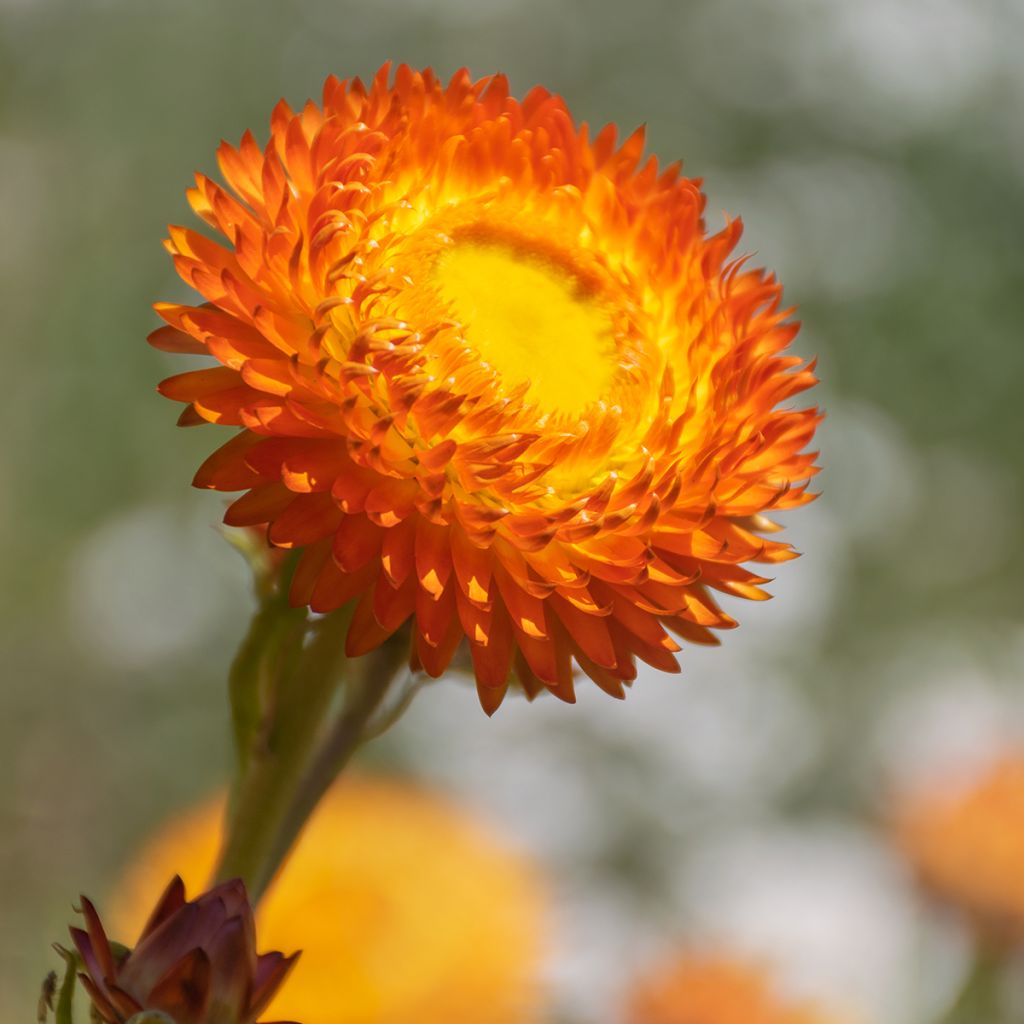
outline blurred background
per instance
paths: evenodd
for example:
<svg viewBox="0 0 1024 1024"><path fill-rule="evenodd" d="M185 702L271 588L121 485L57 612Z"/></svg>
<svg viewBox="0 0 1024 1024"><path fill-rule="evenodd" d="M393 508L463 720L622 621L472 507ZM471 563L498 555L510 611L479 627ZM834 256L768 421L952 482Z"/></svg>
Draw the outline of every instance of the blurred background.
<svg viewBox="0 0 1024 1024"><path fill-rule="evenodd" d="M562 1019L604 1024L633 973L679 938L705 939L771 962L791 987L869 1022L912 1024L939 1019L969 961L964 933L920 898L882 827L892 789L1024 739L1024 534L1022 530L1024 223L1024 6L1017 0L692 0L568 0L220 1L0 0L0 337L7 383L0 476L0 1019L26 1020L77 892L103 896L144 837L168 814L208 795L228 774L225 671L252 606L245 566L218 534L221 499L189 489L192 472L220 436L214 428L180 432L154 384L181 367L143 342L158 322L149 303L187 296L160 244L167 222L192 223L182 194L196 169L215 173L214 147L251 127L262 142L273 103L316 97L326 74L370 76L385 58L438 70L507 71L518 94L538 82L563 95L579 120L648 126L649 151L706 180L709 225L741 213L747 228L741 248L778 272L804 324L796 351L820 359L822 499L786 524L804 558L780 567L772 602L733 609L743 624L718 650L685 650L681 678L644 671L624 705L582 685L578 706L510 701L489 721L457 678L431 685L363 767L425 779L484 817L551 877L551 1002Z"/></svg>

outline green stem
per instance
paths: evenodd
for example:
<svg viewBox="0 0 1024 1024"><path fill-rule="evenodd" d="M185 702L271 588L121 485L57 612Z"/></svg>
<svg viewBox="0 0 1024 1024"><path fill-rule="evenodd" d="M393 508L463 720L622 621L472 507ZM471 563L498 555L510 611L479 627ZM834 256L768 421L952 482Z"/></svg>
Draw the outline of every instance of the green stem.
<svg viewBox="0 0 1024 1024"><path fill-rule="evenodd" d="M237 776L230 806L227 835L216 874L219 881L238 876L245 881L253 902L257 902L274 871L265 861L281 822L288 812L292 795L336 694L344 661L343 648L349 613L335 613L312 625L303 611L301 628L284 628L279 619L289 620L295 609L286 608L263 622L269 647L264 657L252 659L250 665L260 692L261 711L249 723L240 730L236 713L236 739L240 739ZM254 624L265 618L262 610L257 616Z"/></svg>
<svg viewBox="0 0 1024 1024"><path fill-rule="evenodd" d="M287 563L276 586L258 577L257 588L260 594L260 604L229 671L229 688L238 775L244 777L251 757L263 754L268 739L266 733L281 682L291 675L304 644L309 622L306 608L292 608L287 597L293 566Z"/></svg>
<svg viewBox="0 0 1024 1024"><path fill-rule="evenodd" d="M1002 996L1001 979L1004 959L996 952L990 949L978 949L972 966L956 999L941 1019L940 1024L988 1024L1002 1019Z"/></svg>
<svg viewBox="0 0 1024 1024"><path fill-rule="evenodd" d="M311 758L306 770L295 786L287 813L282 820L268 859L275 867L283 861L314 809L360 745L384 730L374 728L375 718L407 660L407 642L404 632L393 637L378 649L348 664L352 671L346 682L346 702L326 736ZM397 714L388 720L388 725L398 718Z"/></svg>
<svg viewBox="0 0 1024 1024"><path fill-rule="evenodd" d="M362 659L346 659L344 645L352 610L350 606L313 621L304 610L291 608L287 599L288 565L275 588L265 589L261 604L231 670L230 684L237 753L237 774L228 815L227 834L215 873L216 880L242 877L254 904L262 896L320 798L365 738L409 647L404 631ZM340 710L335 710L339 691L343 694Z"/></svg>

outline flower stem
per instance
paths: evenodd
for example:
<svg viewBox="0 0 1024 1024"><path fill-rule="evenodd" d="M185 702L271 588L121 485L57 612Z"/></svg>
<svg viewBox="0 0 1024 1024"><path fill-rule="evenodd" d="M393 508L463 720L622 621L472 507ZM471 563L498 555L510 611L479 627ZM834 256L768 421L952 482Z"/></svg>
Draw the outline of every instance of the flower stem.
<svg viewBox="0 0 1024 1024"><path fill-rule="evenodd" d="M346 698L344 706L311 758L305 771L295 786L288 809L279 826L268 859L268 864L275 866L283 862L306 822L332 783L343 770L355 751L365 741L380 733L372 724L392 685L407 662L407 643L394 637L375 651L347 663L353 671L345 682Z"/></svg>
<svg viewBox="0 0 1024 1024"><path fill-rule="evenodd" d="M214 877L219 881L237 877L243 879L254 904L263 894L317 803L358 746L371 734L374 715L383 702L408 650L407 634L400 633L369 655L354 659L345 657L344 644L352 612L350 606L313 620L304 609L291 608L287 595L290 564L284 565L275 587L263 588L260 605L231 669L230 681L237 763L224 843Z"/></svg>

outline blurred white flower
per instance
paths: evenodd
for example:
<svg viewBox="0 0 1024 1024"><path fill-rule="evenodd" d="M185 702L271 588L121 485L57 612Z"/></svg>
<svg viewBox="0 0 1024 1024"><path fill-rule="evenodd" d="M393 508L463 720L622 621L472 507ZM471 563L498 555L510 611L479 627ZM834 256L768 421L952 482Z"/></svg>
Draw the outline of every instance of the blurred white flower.
<svg viewBox="0 0 1024 1024"><path fill-rule="evenodd" d="M109 519L83 541L71 560L67 582L69 626L77 645L100 664L124 670L140 671L166 658L180 656L216 635L224 627L226 610L237 604L245 565L209 524L204 507L185 520L174 505L143 505Z"/></svg>
<svg viewBox="0 0 1024 1024"><path fill-rule="evenodd" d="M938 777L964 777L983 770L1003 751L1024 746L1024 695L1020 694L1019 675L1000 680L959 642L937 642L930 634L891 656L882 674L888 698L869 748L879 768L884 789L900 791L928 787Z"/></svg>
<svg viewBox="0 0 1024 1024"><path fill-rule="evenodd" d="M847 1011L856 1019L889 1023L929 1019L951 997L965 968L966 954L963 936L920 906L903 868L870 834L842 823L820 822L801 826L774 824L744 827L733 833L716 835L696 850L680 879L683 913L681 925L689 935L770 964L794 991Z"/></svg>
<svg viewBox="0 0 1024 1024"><path fill-rule="evenodd" d="M715 182L710 198L712 207L744 212L744 251L752 250L777 269L790 300L818 292L838 300L863 299L869 295L897 288L937 254L928 242L933 230L932 219L905 172L893 164L861 157L832 155L807 159L776 160L736 173L721 167L708 175Z"/></svg>
<svg viewBox="0 0 1024 1024"><path fill-rule="evenodd" d="M829 59L839 63L876 103L885 103L885 113L896 122L903 117L927 122L955 111L988 82L994 81L1000 22L991 6L974 0L862 0L858 4L826 3L829 16L824 49Z"/></svg>
<svg viewBox="0 0 1024 1024"><path fill-rule="evenodd" d="M632 979L656 959L660 951L656 930L628 890L617 889L613 881L585 875L579 881L567 877L558 889L555 916L557 944L550 959L549 977L557 1019L585 1021L589 1024L621 1024L621 1008Z"/></svg>
<svg viewBox="0 0 1024 1024"><path fill-rule="evenodd" d="M820 478L822 493L820 503L841 518L843 534L857 545L879 550L902 549L908 533L922 514L924 481L919 456L910 445L899 424L879 408L860 402L843 402L832 397L828 404L828 415L821 428L824 470Z"/></svg>
<svg viewBox="0 0 1024 1024"><path fill-rule="evenodd" d="M889 139L930 125L958 111L1000 74L999 21L989 5L967 0L864 0L856 4L815 0L779 0L772 4L752 4L747 0L721 0L713 4L682 7L677 29L684 38L693 76L732 105L757 111L828 110L831 129L857 131L859 138ZM1008 68L1016 61L1016 52L1003 54Z"/></svg>

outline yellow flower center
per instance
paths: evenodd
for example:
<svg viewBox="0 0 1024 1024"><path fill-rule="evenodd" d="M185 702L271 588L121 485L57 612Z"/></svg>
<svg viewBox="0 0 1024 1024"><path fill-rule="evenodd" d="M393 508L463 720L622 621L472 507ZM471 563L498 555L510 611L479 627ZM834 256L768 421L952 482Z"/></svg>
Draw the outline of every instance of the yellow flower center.
<svg viewBox="0 0 1024 1024"><path fill-rule="evenodd" d="M472 238L458 241L443 251L435 263L433 284L461 323L466 341L501 377L508 391L528 382L527 400L549 411L578 415L608 392L617 368L617 351L611 320L595 289L566 265L549 255L517 245Z"/></svg>

